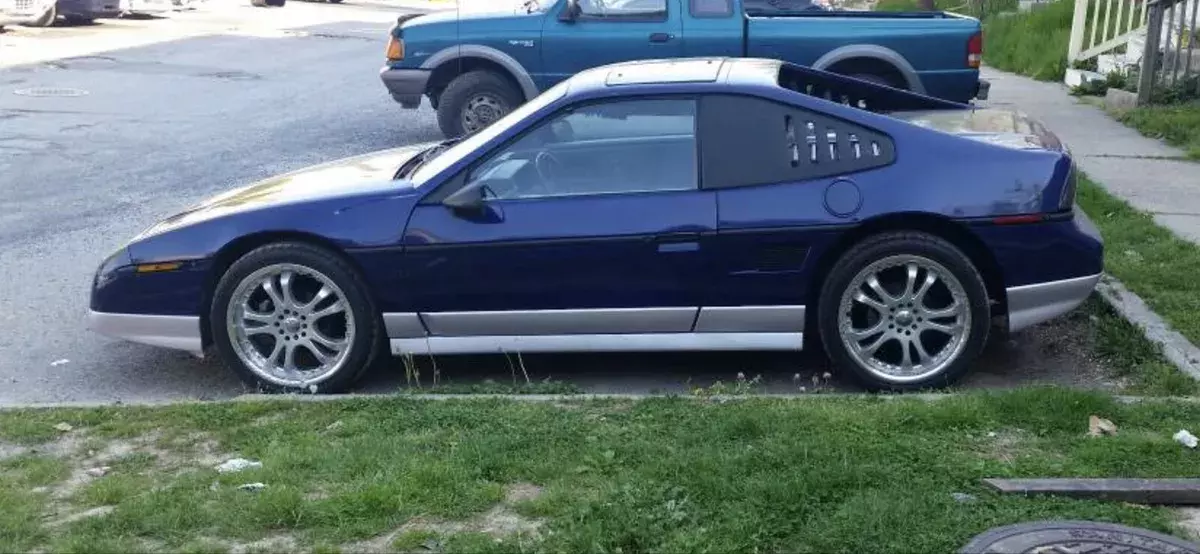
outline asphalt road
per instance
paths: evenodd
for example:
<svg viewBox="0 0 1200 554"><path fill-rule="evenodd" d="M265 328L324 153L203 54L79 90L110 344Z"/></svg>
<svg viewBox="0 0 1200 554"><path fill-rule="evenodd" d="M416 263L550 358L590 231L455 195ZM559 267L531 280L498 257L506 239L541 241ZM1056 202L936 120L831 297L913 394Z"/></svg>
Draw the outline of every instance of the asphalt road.
<svg viewBox="0 0 1200 554"><path fill-rule="evenodd" d="M13 31L0 36L0 121L0 388L0 404L56 402L159 401L180 398L222 398L246 392L218 362L197 360L186 354L110 340L85 330L88 284L98 261L148 225L218 191L266 176L341 157L440 137L431 110L403 111L387 97L377 78L385 31L399 9L343 5L290 3L282 9L258 9L232 4L211 12L174 16L168 20L102 23L96 26ZM790 391L825 371L822 361L812 356L765 354L673 354L669 355L541 356L523 358L530 379L566 379L595 392L683 390L690 385L732 380L737 373L765 376L765 390ZM1033 381L1108 387L1097 364L1089 359L1086 316L995 343L970 382L978 386L1002 386ZM525 379L523 372L501 356L438 359L443 382ZM407 383L398 363L394 369L368 379L363 391L388 391ZM146 31L157 24L171 29Z"/></svg>

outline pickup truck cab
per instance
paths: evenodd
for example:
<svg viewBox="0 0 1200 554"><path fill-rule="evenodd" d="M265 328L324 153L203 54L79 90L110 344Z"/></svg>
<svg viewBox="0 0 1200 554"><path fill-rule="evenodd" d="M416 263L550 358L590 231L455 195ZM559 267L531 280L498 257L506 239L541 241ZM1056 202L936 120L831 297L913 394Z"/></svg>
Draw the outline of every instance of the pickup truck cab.
<svg viewBox="0 0 1200 554"><path fill-rule="evenodd" d="M390 31L386 62L380 77L393 99L406 108L417 109L425 96L437 111L440 128L448 138L473 133L550 87L585 69L631 60L709 56L769 58L814 67L960 103L986 98L988 85L978 77L983 45L979 20L947 12L885 13L820 9L794 8L795 1L761 0L528 0L516 5L496 5L481 11L449 10L422 15L404 14Z"/></svg>

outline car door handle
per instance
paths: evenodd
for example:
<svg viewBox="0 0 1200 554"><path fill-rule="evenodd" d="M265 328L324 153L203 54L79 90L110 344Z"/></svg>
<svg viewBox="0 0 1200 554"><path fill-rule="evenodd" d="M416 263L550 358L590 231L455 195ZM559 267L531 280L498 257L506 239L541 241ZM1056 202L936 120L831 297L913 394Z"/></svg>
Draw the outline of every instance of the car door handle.
<svg viewBox="0 0 1200 554"><path fill-rule="evenodd" d="M667 33L652 33L649 37L650 42L655 43L664 43L669 41L674 38L674 35Z"/></svg>

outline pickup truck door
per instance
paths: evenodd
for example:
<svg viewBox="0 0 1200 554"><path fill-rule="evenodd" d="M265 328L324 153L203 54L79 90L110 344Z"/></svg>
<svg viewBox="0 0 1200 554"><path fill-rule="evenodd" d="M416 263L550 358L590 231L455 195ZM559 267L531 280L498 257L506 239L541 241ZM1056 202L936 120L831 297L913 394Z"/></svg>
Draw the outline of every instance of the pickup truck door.
<svg viewBox="0 0 1200 554"><path fill-rule="evenodd" d="M681 0L578 0L579 15L572 20L562 20L569 4L568 0L561 0L549 9L544 21L542 33L542 73L534 75L535 82L543 90L583 70L606 64L640 59L673 58L683 56Z"/></svg>

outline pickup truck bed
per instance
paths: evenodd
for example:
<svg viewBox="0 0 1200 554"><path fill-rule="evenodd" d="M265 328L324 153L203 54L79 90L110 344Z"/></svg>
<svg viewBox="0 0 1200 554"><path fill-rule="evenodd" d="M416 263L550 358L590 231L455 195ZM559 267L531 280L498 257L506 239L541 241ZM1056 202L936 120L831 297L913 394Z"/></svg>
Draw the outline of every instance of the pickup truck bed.
<svg viewBox="0 0 1200 554"><path fill-rule="evenodd" d="M792 11L761 7L762 3L745 0L544 0L539 8L496 7L490 12L467 13L443 12L416 17L402 16L391 32L387 63L380 76L393 98L407 108L417 108L425 96L438 112L441 128L448 137L471 133L575 73L597 66L632 60L695 57L745 57L778 59L960 103L987 96L987 84L979 79L982 38L978 19L945 12L895 13L807 9Z"/></svg>

